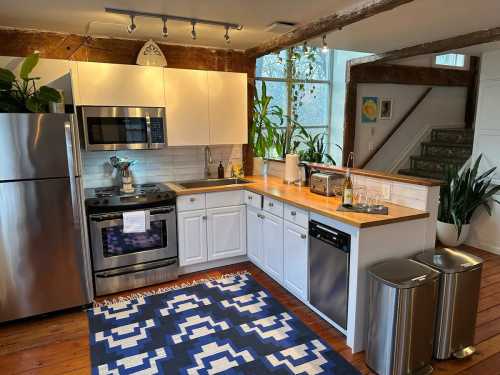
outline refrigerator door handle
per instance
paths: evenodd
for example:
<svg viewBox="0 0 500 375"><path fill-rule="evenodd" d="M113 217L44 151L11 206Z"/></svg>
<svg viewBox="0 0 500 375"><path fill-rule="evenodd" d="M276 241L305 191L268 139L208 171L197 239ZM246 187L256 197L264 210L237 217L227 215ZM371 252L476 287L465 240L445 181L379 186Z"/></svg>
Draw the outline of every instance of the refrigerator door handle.
<svg viewBox="0 0 500 375"><path fill-rule="evenodd" d="M73 218L73 222L75 227L80 228L79 193L78 182L76 176L77 169L76 167L75 152L72 121L65 121L64 126L67 155L68 166L68 170L71 193L71 199Z"/></svg>
<svg viewBox="0 0 500 375"><path fill-rule="evenodd" d="M71 150L71 161L68 155L68 167L73 170L73 174L76 176L81 176L80 145L78 135L77 124L75 120L73 115L70 115L69 121L65 121L66 143L68 151L68 154ZM68 127L70 131L70 137L68 140Z"/></svg>

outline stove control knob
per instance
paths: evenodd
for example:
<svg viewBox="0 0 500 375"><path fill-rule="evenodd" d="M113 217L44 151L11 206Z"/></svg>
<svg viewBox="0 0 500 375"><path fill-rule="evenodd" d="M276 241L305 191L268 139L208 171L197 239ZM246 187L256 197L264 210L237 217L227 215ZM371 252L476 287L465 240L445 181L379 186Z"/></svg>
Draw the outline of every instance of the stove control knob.
<svg viewBox="0 0 500 375"><path fill-rule="evenodd" d="M103 204L107 204L110 202L106 199L102 201Z"/></svg>

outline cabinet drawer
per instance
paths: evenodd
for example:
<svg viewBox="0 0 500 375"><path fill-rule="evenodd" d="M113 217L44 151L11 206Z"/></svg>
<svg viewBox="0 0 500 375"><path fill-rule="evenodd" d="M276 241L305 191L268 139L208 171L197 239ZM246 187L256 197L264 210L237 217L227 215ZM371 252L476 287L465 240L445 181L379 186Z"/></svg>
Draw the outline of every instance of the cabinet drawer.
<svg viewBox="0 0 500 375"><path fill-rule="evenodd" d="M244 191L244 203L253 207L260 209L262 208L262 196L256 193L248 191Z"/></svg>
<svg viewBox="0 0 500 375"><path fill-rule="evenodd" d="M205 198L205 194L193 194L191 195L177 196L177 208L178 212L205 209L206 207Z"/></svg>
<svg viewBox="0 0 500 375"><path fill-rule="evenodd" d="M266 196L265 198L264 196L263 210L282 218L283 216L283 202L270 198Z"/></svg>
<svg viewBox="0 0 500 375"><path fill-rule="evenodd" d="M223 207L232 206L237 206L243 204L243 193L240 189L236 191L228 191L208 193L206 195L206 207L209 208Z"/></svg>
<svg viewBox="0 0 500 375"><path fill-rule="evenodd" d="M284 219L288 221L296 224L304 228L308 228L309 214L309 212L303 209L287 204L286 203L284 210Z"/></svg>

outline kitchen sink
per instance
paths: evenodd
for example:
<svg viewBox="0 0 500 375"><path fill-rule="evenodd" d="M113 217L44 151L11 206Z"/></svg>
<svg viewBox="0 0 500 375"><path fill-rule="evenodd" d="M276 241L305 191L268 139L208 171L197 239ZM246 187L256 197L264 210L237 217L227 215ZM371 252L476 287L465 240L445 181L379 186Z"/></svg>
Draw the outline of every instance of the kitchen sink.
<svg viewBox="0 0 500 375"><path fill-rule="evenodd" d="M183 182L179 182L176 184L186 189L193 188L197 188L212 187L219 186L234 185L247 184L252 182L250 181L239 178L227 178L223 179L208 179L189 181Z"/></svg>

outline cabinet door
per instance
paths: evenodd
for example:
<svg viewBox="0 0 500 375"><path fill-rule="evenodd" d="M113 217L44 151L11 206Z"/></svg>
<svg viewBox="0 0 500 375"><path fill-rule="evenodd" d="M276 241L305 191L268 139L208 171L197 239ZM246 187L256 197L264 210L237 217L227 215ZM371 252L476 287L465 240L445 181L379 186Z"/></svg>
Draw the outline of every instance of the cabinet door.
<svg viewBox="0 0 500 375"><path fill-rule="evenodd" d="M199 70L173 69L165 69L165 103L167 118L167 137L169 146L208 145L210 141L209 136L208 82L207 72Z"/></svg>
<svg viewBox="0 0 500 375"><path fill-rule="evenodd" d="M308 236L307 229L301 227L295 224L285 221L284 226L284 286L293 293L304 300L307 300L308 270Z"/></svg>
<svg viewBox="0 0 500 375"><path fill-rule="evenodd" d="M76 95L79 105L112 106L163 107L165 103L164 96L164 89L163 68L132 65L99 63L89 62L77 62L78 79L73 81L77 83L77 89L80 95Z"/></svg>
<svg viewBox="0 0 500 375"><path fill-rule="evenodd" d="M260 216L262 211L253 207L247 204L247 251L249 259L256 265L264 269L262 231L262 226L263 222Z"/></svg>
<svg viewBox="0 0 500 375"><path fill-rule="evenodd" d="M243 73L219 72L208 72L209 102L210 134L210 144L244 144L248 143L247 81L247 75Z"/></svg>
<svg viewBox="0 0 500 375"><path fill-rule="evenodd" d="M265 213L263 221L263 241L264 263L264 270L272 277L279 282L283 283L284 256L283 251L283 219L277 217L271 214Z"/></svg>
<svg viewBox="0 0 500 375"><path fill-rule="evenodd" d="M179 262L181 266L191 265L208 261L207 260L207 225L206 220L207 218L205 210L197 210L195 211L189 211L178 213L178 232Z"/></svg>
<svg viewBox="0 0 500 375"><path fill-rule="evenodd" d="M246 222L245 205L239 206L225 207L208 209L207 212L208 260L214 260L228 258L246 254Z"/></svg>

